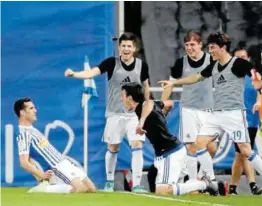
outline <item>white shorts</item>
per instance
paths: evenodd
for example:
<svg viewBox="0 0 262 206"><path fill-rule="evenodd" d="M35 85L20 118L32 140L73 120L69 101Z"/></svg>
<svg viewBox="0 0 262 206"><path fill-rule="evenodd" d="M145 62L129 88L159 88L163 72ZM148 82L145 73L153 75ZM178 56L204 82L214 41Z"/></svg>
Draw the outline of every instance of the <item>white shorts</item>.
<svg viewBox="0 0 262 206"><path fill-rule="evenodd" d="M104 134L102 141L111 144L119 144L121 143L124 136L128 136L127 137L130 145L132 140L138 140L145 141L145 135L142 135L136 134L136 128L139 122L137 116L112 115L113 116L108 117L106 123Z"/></svg>
<svg viewBox="0 0 262 206"><path fill-rule="evenodd" d="M249 136L247 128L246 112L243 110L238 109L240 110L233 110L215 111L209 115L208 120L205 124L201 129L199 133L199 136L211 136L215 134L213 133L221 134L221 132L226 132L233 141L239 143L245 143L250 142Z"/></svg>
<svg viewBox="0 0 262 206"><path fill-rule="evenodd" d="M189 143L193 143L195 142L200 130L207 120L207 119L210 114L211 113L206 111L188 108L184 108L182 107L180 111L180 127L179 132L180 140L185 144Z"/></svg>
<svg viewBox="0 0 262 206"><path fill-rule="evenodd" d="M154 161L154 165L157 169L157 175L155 184L160 185L165 185L169 184L170 185L178 183L179 179L181 179L181 177L185 175L182 171L184 171L186 166L185 158L187 153L186 150L185 146L181 144L178 148L175 149L168 152L166 152L170 154L165 154L159 157L156 157Z"/></svg>
<svg viewBox="0 0 262 206"><path fill-rule="evenodd" d="M66 158L59 163L52 169L56 176L63 180L66 184L71 184L71 181L76 178L79 178L80 180L84 180L87 176L84 171L68 160Z"/></svg>

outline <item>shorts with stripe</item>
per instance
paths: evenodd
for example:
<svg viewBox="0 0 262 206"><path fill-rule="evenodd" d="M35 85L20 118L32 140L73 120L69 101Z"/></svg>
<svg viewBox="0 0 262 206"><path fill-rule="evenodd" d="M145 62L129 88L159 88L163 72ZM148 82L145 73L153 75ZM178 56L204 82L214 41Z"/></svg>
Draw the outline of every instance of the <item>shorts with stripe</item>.
<svg viewBox="0 0 262 206"><path fill-rule="evenodd" d="M179 179L183 176L183 172L181 172L185 169L186 165L185 160L186 155L186 151L185 146L181 144L181 145L174 149L161 156L155 158L154 162L154 166L155 166L157 170L156 185L170 185L178 183Z"/></svg>
<svg viewBox="0 0 262 206"><path fill-rule="evenodd" d="M224 132L228 133L230 138L235 142L240 143L249 143L250 141L249 134L247 128L246 112L243 110L240 109L236 110L229 110L215 111L211 113L206 122L201 129L199 133L199 136L211 136L215 133L220 134Z"/></svg>
<svg viewBox="0 0 262 206"><path fill-rule="evenodd" d="M107 119L103 137L102 141L107 143L110 144L120 144L125 136L126 136L130 145L132 141L133 141L137 140L145 142L145 135L142 135L136 134L136 128L139 123L138 118L136 115L129 116L114 114L116 115L109 116Z"/></svg>
<svg viewBox="0 0 262 206"><path fill-rule="evenodd" d="M200 110L191 108L186 108L182 107L180 110L180 124L179 135L180 139L184 144L193 143L195 142L201 128L205 123L207 120L210 113L209 111Z"/></svg>
<svg viewBox="0 0 262 206"><path fill-rule="evenodd" d="M59 163L52 169L56 176L60 178L62 180L67 184L71 184L71 181L76 178L79 178L80 180L84 180L87 176L84 171L80 168L78 167L70 161L68 159L64 159Z"/></svg>

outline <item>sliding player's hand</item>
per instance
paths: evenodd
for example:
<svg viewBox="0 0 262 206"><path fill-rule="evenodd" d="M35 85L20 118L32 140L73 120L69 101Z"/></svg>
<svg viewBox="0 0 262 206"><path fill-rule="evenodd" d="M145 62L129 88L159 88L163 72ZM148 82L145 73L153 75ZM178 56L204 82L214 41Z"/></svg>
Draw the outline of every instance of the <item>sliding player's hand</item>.
<svg viewBox="0 0 262 206"><path fill-rule="evenodd" d="M136 128L136 134L138 134L142 135L146 133L146 132L147 131L143 130L143 126L139 124L138 124Z"/></svg>
<svg viewBox="0 0 262 206"><path fill-rule="evenodd" d="M53 171L52 170L49 170L45 171L45 172L42 178L44 180L49 180L53 174Z"/></svg>
<svg viewBox="0 0 262 206"><path fill-rule="evenodd" d="M162 88L163 86L164 90L165 88L173 86L173 81L171 80L161 80L163 81L158 81L159 85L160 83Z"/></svg>
<svg viewBox="0 0 262 206"><path fill-rule="evenodd" d="M67 77L72 77L74 73L74 71L69 68L67 69L66 69L64 74L66 78Z"/></svg>

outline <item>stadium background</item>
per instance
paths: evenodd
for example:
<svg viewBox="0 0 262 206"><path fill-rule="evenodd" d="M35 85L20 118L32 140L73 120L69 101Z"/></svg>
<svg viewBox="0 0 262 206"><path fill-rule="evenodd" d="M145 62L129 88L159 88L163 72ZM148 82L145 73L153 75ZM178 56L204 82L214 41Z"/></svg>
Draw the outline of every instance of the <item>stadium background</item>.
<svg viewBox="0 0 262 206"><path fill-rule="evenodd" d="M34 125L47 135L51 143L61 151L83 165L83 111L81 107L81 96L84 88L83 82L71 79L65 79L63 75L65 68L69 67L79 70L83 69L84 55L88 56L91 66L94 66L107 57L114 55L115 51L115 43L112 38L124 30L134 32L141 36L143 43L143 49L140 54L149 64L152 85L156 87L156 82L169 76L169 68L174 62L177 57L183 54L183 36L188 29L200 29L204 36L214 30L224 30L233 36L233 46L236 46L239 41L248 39L246 45L261 44L262 26L259 12L262 8L261 2L246 3L234 2L225 3L171 2L125 2L125 29L118 17L124 14L119 11L119 3L111 2L1 2L1 31L2 83L1 92L2 98L1 111L1 186L31 186L35 184L35 180L19 166L15 138L17 130L17 121L13 111L13 102L19 97L30 96L36 104L38 111L38 122ZM94 79L98 89L99 99L98 104L89 111L89 145L88 174L99 188L103 187L105 179L104 156L106 149L105 145L101 143L105 121L104 115L106 100L106 89L107 77L103 75ZM129 169L131 152L126 141L121 146L117 167L118 170ZM179 110L179 102L168 116L169 128L174 134L178 134ZM233 147L226 156L214 166L217 168L230 169L234 153ZM145 169L151 165L153 160L153 153L152 148L147 141L144 147ZM225 151L220 149L219 157L224 157ZM160 96L156 92L154 96ZM231 142L226 142L229 146Z"/></svg>

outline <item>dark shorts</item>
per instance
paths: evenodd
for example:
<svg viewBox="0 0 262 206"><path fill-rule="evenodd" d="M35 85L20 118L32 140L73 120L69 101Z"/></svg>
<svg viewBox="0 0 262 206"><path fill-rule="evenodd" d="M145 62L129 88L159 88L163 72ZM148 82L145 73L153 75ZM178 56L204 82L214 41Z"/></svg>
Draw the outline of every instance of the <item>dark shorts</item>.
<svg viewBox="0 0 262 206"><path fill-rule="evenodd" d="M251 148L254 149L255 140L257 132L258 129L255 127L249 127L248 129L250 140ZM238 145L235 143L234 142L235 146L235 151L239 153L240 153L240 151Z"/></svg>

